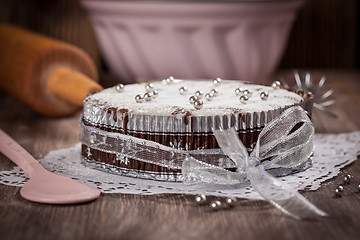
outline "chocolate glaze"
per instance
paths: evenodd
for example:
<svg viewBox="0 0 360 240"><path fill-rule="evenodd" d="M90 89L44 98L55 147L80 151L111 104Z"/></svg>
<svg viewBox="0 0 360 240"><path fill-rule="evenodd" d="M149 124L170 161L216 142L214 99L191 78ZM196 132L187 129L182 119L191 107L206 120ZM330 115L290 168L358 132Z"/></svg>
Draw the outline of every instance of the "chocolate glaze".
<svg viewBox="0 0 360 240"><path fill-rule="evenodd" d="M109 165L118 167L124 169L130 169L140 171L144 171L162 174L166 173L170 175L171 174L175 175L181 173L181 171L176 169L171 169L154 164L141 162L131 158L127 159L116 159L116 154L108 153L94 149L90 148L82 143L81 148L81 153L84 158L90 160L95 161ZM88 153L89 152L92 154L88 155Z"/></svg>

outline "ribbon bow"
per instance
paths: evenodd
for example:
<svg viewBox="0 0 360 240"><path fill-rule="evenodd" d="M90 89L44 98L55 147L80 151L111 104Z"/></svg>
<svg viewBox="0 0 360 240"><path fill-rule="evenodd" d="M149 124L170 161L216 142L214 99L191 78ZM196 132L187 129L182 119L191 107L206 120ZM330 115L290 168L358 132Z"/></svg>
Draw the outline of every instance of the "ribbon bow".
<svg viewBox="0 0 360 240"><path fill-rule="evenodd" d="M236 164L237 172L232 172L220 167L216 166L198 160L188 155L184 160L182 166L183 184L195 184L199 182L221 184L235 184L240 183L247 179L251 182L253 188L266 200L288 215L298 219L314 217L318 215L326 217L326 213L316 207L288 185L269 174L265 169L277 168L294 169L298 169L306 163L313 153L314 146L313 142L314 128L311 121L305 112L300 106L287 109L278 117L269 122L263 129L260 134L254 149L249 156L246 148L239 139L236 131L232 128L225 130L214 130L215 137L224 154L225 154Z"/></svg>

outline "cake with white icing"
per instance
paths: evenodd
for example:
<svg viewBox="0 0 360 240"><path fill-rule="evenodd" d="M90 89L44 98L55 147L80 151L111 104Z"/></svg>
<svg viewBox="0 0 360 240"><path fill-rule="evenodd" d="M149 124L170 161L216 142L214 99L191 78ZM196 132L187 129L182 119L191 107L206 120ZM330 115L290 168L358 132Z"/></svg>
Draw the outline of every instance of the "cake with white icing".
<svg viewBox="0 0 360 240"><path fill-rule="evenodd" d="M257 139L258 135L266 123L282 113L286 109L292 106L301 105L310 115L312 108L312 95L304 92L281 88L278 84L267 86L236 81L216 79L212 80L182 80L169 78L159 82L131 84L124 86L119 85L88 96L84 101L83 115L81 120L83 125L111 133L118 133L156 142L163 145L178 149L187 150L209 149L218 148L216 140L213 134L213 129L234 127L243 143L250 151ZM145 171L156 172L169 171L161 167L157 167L152 164L140 164L135 159L124 162L116 160L116 155L93 148L82 142L82 157L88 161L93 161L126 169L134 169L138 171Z"/></svg>

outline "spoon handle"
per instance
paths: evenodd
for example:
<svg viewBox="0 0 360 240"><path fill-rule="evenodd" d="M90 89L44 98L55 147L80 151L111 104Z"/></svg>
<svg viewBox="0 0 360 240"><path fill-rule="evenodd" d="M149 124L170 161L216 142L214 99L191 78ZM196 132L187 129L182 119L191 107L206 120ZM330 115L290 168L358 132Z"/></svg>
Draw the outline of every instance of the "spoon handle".
<svg viewBox="0 0 360 240"><path fill-rule="evenodd" d="M23 148L13 139L9 136L2 130L0 128L0 152L1 152L16 164L17 164L30 178L34 172L38 169L43 168L37 160L36 160Z"/></svg>

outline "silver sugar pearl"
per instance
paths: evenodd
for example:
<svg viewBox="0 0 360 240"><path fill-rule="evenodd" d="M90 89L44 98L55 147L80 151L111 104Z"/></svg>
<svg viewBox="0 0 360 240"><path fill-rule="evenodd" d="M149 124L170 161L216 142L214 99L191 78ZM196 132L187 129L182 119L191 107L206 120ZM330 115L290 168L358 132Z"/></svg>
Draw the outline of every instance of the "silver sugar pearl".
<svg viewBox="0 0 360 240"><path fill-rule="evenodd" d="M250 97L252 96L252 91L248 89L245 89L242 93L242 94L247 96Z"/></svg>
<svg viewBox="0 0 360 240"><path fill-rule="evenodd" d="M342 192L337 188L335 190L335 197L341 197L342 196Z"/></svg>
<svg viewBox="0 0 360 240"><path fill-rule="evenodd" d="M271 86L275 89L279 89L281 86L281 85L280 81L274 81Z"/></svg>
<svg viewBox="0 0 360 240"><path fill-rule="evenodd" d="M121 84L116 84L114 87L116 91L120 93L121 92L123 91L125 86L124 85L124 84L119 83Z"/></svg>
<svg viewBox="0 0 360 240"><path fill-rule="evenodd" d="M234 207L237 201L236 198L231 197L227 197L225 201L226 201L226 204L230 207Z"/></svg>
<svg viewBox="0 0 360 240"><path fill-rule="evenodd" d="M215 98L218 94L218 90L216 89L211 89L210 93L213 94L213 95Z"/></svg>
<svg viewBox="0 0 360 240"><path fill-rule="evenodd" d="M235 94L238 96L242 94L244 90L245 89L240 88L236 88L235 90Z"/></svg>
<svg viewBox="0 0 360 240"><path fill-rule="evenodd" d="M214 97L215 96L211 93L206 93L205 95L205 99L208 101L212 101Z"/></svg>
<svg viewBox="0 0 360 240"><path fill-rule="evenodd" d="M357 188L360 193L360 182L357 187Z"/></svg>
<svg viewBox="0 0 360 240"><path fill-rule="evenodd" d="M152 98L152 94L150 93L145 93L143 97L144 100L146 101L150 101Z"/></svg>
<svg viewBox="0 0 360 240"><path fill-rule="evenodd" d="M195 198L196 203L199 203L197 204L202 205L206 203L207 199L205 195L203 194L199 195L198 194Z"/></svg>
<svg viewBox="0 0 360 240"><path fill-rule="evenodd" d="M204 93L200 90L199 90L195 92L195 96L199 99L201 99L203 97Z"/></svg>
<svg viewBox="0 0 360 240"><path fill-rule="evenodd" d="M216 85L217 85L221 84L222 80L221 78L217 78L213 80L213 84Z"/></svg>
<svg viewBox="0 0 360 240"><path fill-rule="evenodd" d="M146 92L152 92L154 89L154 85L151 83L149 83L145 85L145 88Z"/></svg>
<svg viewBox="0 0 360 240"><path fill-rule="evenodd" d="M188 88L185 86L183 86L179 88L179 93L183 95L184 94L188 91Z"/></svg>
<svg viewBox="0 0 360 240"><path fill-rule="evenodd" d="M250 98L246 95L241 95L239 99L242 104L246 104L246 103L249 99Z"/></svg>
<svg viewBox="0 0 360 240"><path fill-rule="evenodd" d="M194 105L195 109L199 110L203 107L203 103L200 99L196 99L198 100L195 100Z"/></svg>
<svg viewBox="0 0 360 240"><path fill-rule="evenodd" d="M217 200L215 201L213 201L210 205L211 209L214 210L219 210L222 206L221 207L221 202Z"/></svg>
<svg viewBox="0 0 360 240"><path fill-rule="evenodd" d="M266 100L267 100L269 96L268 92L264 91L260 93L260 98L265 101Z"/></svg>
<svg viewBox="0 0 360 240"><path fill-rule="evenodd" d="M335 190L335 196L337 197L341 197L342 195L342 193L344 190L343 186L338 186Z"/></svg>
<svg viewBox="0 0 360 240"><path fill-rule="evenodd" d="M189 99L190 104L192 104L193 105L198 98L195 96L190 96Z"/></svg>
<svg viewBox="0 0 360 240"><path fill-rule="evenodd" d="M350 184L352 177L350 174L347 174L344 178L344 184L348 184L346 185Z"/></svg>
<svg viewBox="0 0 360 240"><path fill-rule="evenodd" d="M158 96L158 90L154 89L152 92L153 99L154 98Z"/></svg>
<svg viewBox="0 0 360 240"><path fill-rule="evenodd" d="M144 101L143 97L139 94L138 93L135 97L135 101L138 103L142 103Z"/></svg>
<svg viewBox="0 0 360 240"><path fill-rule="evenodd" d="M165 80L166 84L172 84L174 82L174 78L175 77L171 76Z"/></svg>

